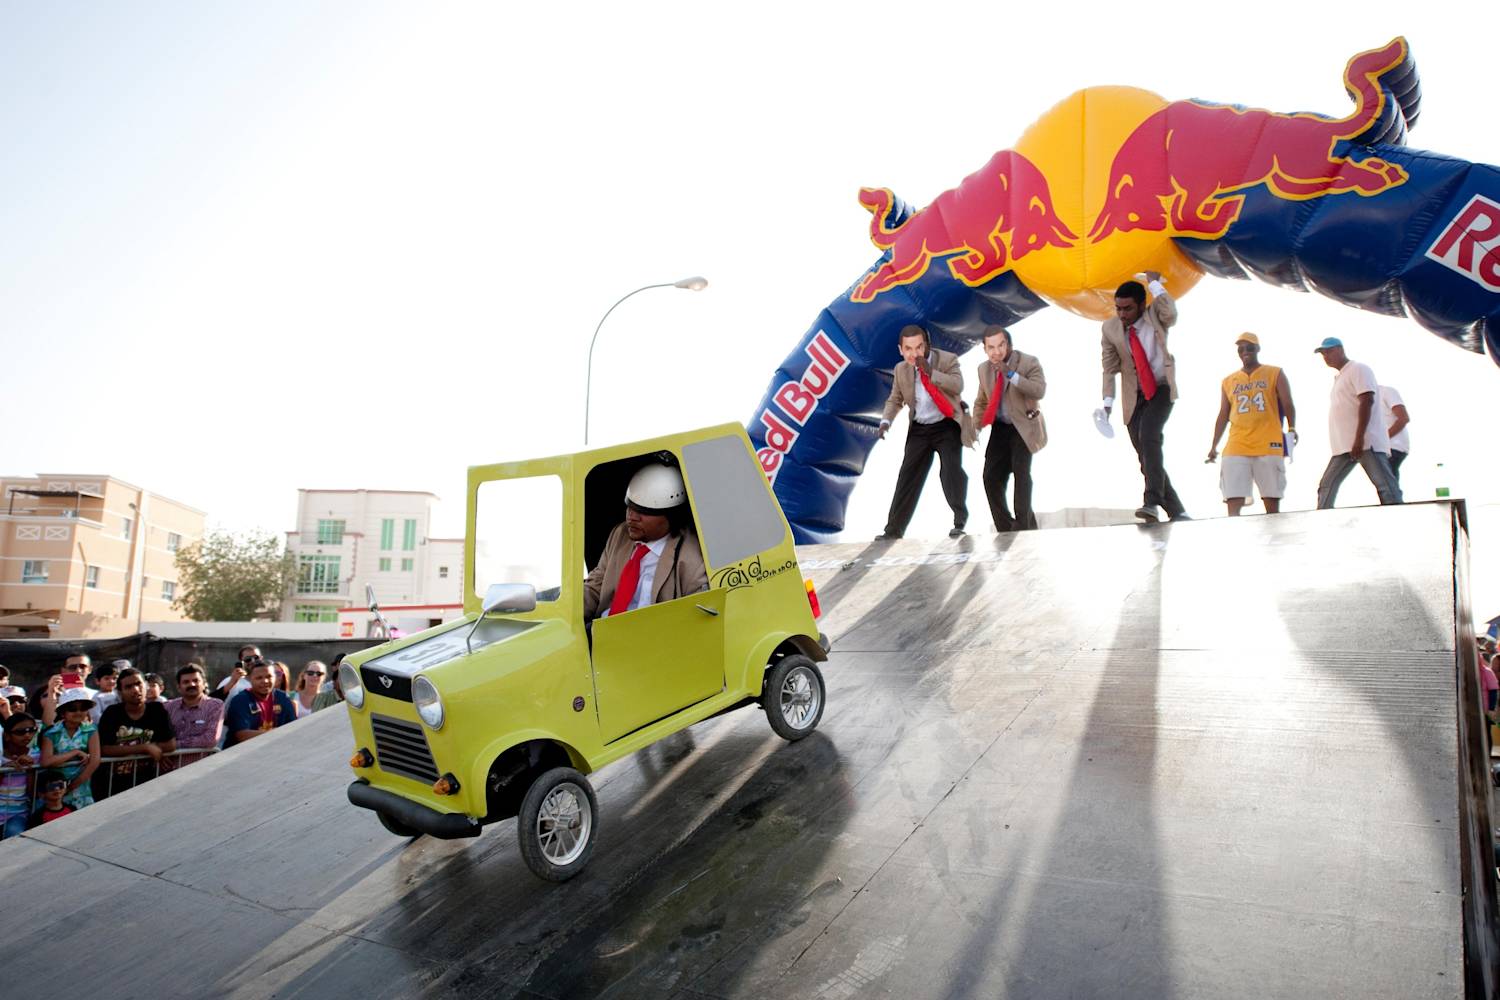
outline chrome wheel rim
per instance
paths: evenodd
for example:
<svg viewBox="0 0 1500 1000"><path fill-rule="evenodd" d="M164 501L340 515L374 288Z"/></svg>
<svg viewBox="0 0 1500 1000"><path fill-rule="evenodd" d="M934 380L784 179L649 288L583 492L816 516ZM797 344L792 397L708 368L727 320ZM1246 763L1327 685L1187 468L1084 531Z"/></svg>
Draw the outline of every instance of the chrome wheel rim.
<svg viewBox="0 0 1500 1000"><path fill-rule="evenodd" d="M587 795L573 782L563 782L551 790L543 800L537 816L535 833L542 852L550 863L561 866L568 865L581 856L588 844L592 825L592 818Z"/></svg>
<svg viewBox="0 0 1500 1000"><path fill-rule="evenodd" d="M797 666L787 673L780 688L778 700L780 712L785 722L794 729L800 730L808 727L817 716L820 707L821 697L815 677L810 669L804 666Z"/></svg>

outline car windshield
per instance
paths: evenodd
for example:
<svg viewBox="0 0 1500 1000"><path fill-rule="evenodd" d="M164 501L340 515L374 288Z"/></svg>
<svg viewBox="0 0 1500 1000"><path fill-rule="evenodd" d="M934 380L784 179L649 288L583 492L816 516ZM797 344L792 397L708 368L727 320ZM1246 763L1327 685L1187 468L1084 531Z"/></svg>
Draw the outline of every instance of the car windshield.
<svg viewBox="0 0 1500 1000"><path fill-rule="evenodd" d="M479 484L475 504L473 593L481 598L492 583L529 584L536 589L538 601L557 600L561 582L563 558L563 490L561 480L554 475L489 481Z"/></svg>

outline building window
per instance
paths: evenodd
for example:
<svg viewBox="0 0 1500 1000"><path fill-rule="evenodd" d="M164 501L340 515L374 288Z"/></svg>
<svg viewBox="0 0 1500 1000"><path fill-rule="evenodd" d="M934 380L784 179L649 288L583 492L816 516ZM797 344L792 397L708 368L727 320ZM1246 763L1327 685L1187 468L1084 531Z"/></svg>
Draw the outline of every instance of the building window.
<svg viewBox="0 0 1500 1000"><path fill-rule="evenodd" d="M121 537L125 540L130 540L132 535L133 522L131 518L122 518Z"/></svg>
<svg viewBox="0 0 1500 1000"><path fill-rule="evenodd" d="M440 566L438 569L438 573L439 579L447 579L449 574L449 567L445 566Z"/></svg>
<svg viewBox="0 0 1500 1000"><path fill-rule="evenodd" d="M403 540L402 549L405 551L411 551L416 548L417 530L417 521L414 519L406 519L404 523Z"/></svg>
<svg viewBox="0 0 1500 1000"><path fill-rule="evenodd" d="M99 573L99 566L85 566L85 587L88 589L98 589Z"/></svg>
<svg viewBox="0 0 1500 1000"><path fill-rule="evenodd" d="M163 580L162 585L161 594L162 600L170 602L175 599L176 586L175 582Z"/></svg>
<svg viewBox="0 0 1500 1000"><path fill-rule="evenodd" d="M324 605L297 604L294 608L294 622L338 622L338 611L335 607Z"/></svg>
<svg viewBox="0 0 1500 1000"><path fill-rule="evenodd" d="M379 572L388 572L391 570L392 560L388 557L379 558L378 567Z"/></svg>
<svg viewBox="0 0 1500 1000"><path fill-rule="evenodd" d="M301 555L299 559L299 591L305 593L338 593L341 557L322 555Z"/></svg>
<svg viewBox="0 0 1500 1000"><path fill-rule="evenodd" d="M345 520L319 519L317 530L317 543L336 545L342 544L345 527Z"/></svg>
<svg viewBox="0 0 1500 1000"><path fill-rule="evenodd" d="M23 560L22 584L45 584L48 580L48 562L44 560Z"/></svg>
<svg viewBox="0 0 1500 1000"><path fill-rule="evenodd" d="M382 519L380 549L383 551L388 551L392 549L394 545L394 531L395 519Z"/></svg>
<svg viewBox="0 0 1500 1000"><path fill-rule="evenodd" d="M403 558L401 561L401 572L412 572L414 568L414 558Z"/></svg>
<svg viewBox="0 0 1500 1000"><path fill-rule="evenodd" d="M182 537L180 533L169 532L167 536L166 547L167 551L175 553L178 552L181 546Z"/></svg>

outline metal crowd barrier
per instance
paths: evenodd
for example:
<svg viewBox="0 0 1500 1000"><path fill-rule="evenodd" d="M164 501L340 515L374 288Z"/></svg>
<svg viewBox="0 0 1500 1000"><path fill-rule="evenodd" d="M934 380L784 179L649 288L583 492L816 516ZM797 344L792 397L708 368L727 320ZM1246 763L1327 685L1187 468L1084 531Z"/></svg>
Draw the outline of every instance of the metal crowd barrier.
<svg viewBox="0 0 1500 1000"><path fill-rule="evenodd" d="M134 754L126 756L108 757L101 756L100 764L90 779L94 784L96 798L105 798L115 793L116 765L133 763L129 776L131 784L120 788L121 793L137 784L181 768L218 752L218 748L183 748L164 755L160 765L148 754ZM0 776L23 772L27 774L27 796L34 804L40 799L35 786L38 773L46 769L38 763L26 768L0 766ZM99 795L99 783L102 779L104 783L104 795Z"/></svg>

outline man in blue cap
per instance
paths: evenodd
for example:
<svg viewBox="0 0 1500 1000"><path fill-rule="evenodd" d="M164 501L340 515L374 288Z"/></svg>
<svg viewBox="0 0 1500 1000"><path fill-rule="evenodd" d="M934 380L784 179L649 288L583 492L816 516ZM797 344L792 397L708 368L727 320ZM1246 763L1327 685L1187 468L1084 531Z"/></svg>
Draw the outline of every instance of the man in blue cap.
<svg viewBox="0 0 1500 1000"><path fill-rule="evenodd" d="M1339 486L1358 462L1375 488L1381 505L1402 503L1402 495L1391 464L1388 434L1376 403L1380 385L1369 365L1349 360L1340 339L1328 336L1315 350L1329 367L1337 372L1331 392L1329 411L1329 439L1332 455L1318 487L1318 509L1333 508Z"/></svg>

